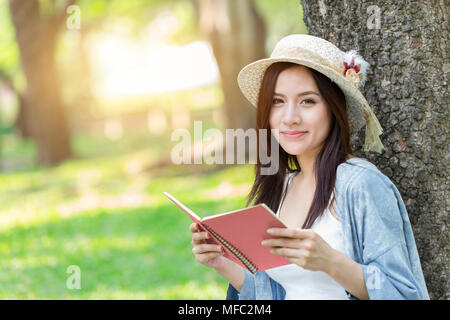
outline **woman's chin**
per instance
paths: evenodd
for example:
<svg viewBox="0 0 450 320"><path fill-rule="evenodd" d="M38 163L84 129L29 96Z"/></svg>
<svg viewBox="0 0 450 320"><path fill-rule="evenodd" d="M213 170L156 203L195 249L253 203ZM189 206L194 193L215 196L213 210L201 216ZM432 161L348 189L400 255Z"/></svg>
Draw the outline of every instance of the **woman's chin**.
<svg viewBox="0 0 450 320"><path fill-rule="evenodd" d="M291 155L299 155L305 152L305 148L304 147L294 146L291 144L284 144L286 145L281 145L284 151Z"/></svg>

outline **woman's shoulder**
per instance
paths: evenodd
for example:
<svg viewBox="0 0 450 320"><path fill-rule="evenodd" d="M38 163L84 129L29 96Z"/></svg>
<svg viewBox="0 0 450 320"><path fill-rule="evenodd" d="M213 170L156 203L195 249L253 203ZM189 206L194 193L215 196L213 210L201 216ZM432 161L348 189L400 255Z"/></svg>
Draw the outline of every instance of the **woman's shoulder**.
<svg viewBox="0 0 450 320"><path fill-rule="evenodd" d="M356 213L366 212L364 214L358 216L373 221L380 218L384 221L388 221L393 228L397 228L401 223L402 215L407 214L403 202L401 195L394 183L373 164L365 159L358 158L358 160L352 159L354 166L346 164L341 167L340 176L337 176L336 185L338 196L344 203L344 207L348 206L360 209L352 211ZM400 214L393 214L397 212Z"/></svg>
<svg viewBox="0 0 450 320"><path fill-rule="evenodd" d="M376 165L364 158L352 158L340 164L337 169L336 180L336 184L341 187L347 188L350 186L358 186L362 187L369 186L375 187L376 186L387 186L392 185L392 181L378 169Z"/></svg>

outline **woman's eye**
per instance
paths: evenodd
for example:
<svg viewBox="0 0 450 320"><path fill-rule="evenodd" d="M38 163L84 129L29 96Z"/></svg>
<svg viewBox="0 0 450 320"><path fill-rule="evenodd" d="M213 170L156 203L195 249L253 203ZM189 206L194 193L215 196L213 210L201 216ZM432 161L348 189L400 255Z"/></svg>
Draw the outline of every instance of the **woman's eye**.
<svg viewBox="0 0 450 320"><path fill-rule="evenodd" d="M307 104L314 104L315 103L314 100L310 99L305 99L301 102L303 102Z"/></svg>
<svg viewBox="0 0 450 320"><path fill-rule="evenodd" d="M282 100L278 98L274 98L272 102L273 105L277 105L278 104L283 103L283 100ZM314 104L315 102L314 100L310 99L306 99L302 100L302 103L307 104Z"/></svg>
<svg viewBox="0 0 450 320"><path fill-rule="evenodd" d="M272 103L275 104L277 104L282 103L282 100L277 98L274 98Z"/></svg>

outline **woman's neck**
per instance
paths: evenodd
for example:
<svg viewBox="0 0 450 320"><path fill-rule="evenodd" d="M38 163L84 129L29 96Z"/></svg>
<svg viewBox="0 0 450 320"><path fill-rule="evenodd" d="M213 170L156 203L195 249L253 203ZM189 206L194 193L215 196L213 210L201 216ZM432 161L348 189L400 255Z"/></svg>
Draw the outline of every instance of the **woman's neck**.
<svg viewBox="0 0 450 320"><path fill-rule="evenodd" d="M315 159L308 159L304 158L300 159L297 157L301 170L297 176L297 181L304 183L308 185L315 185L315 178L314 165ZM351 154L346 155L346 160L348 160L352 158L357 158L357 157Z"/></svg>

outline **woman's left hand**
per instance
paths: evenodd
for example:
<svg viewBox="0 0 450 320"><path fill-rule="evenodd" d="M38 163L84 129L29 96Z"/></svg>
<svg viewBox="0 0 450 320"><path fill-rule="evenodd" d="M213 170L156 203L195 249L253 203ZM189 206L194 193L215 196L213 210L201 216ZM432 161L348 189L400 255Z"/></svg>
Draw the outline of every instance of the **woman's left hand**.
<svg viewBox="0 0 450 320"><path fill-rule="evenodd" d="M282 256L291 262L307 270L322 271L329 273L336 250L331 247L323 238L311 229L272 228L272 233L268 233L278 238L267 239L262 242L263 245L272 247L270 253Z"/></svg>

